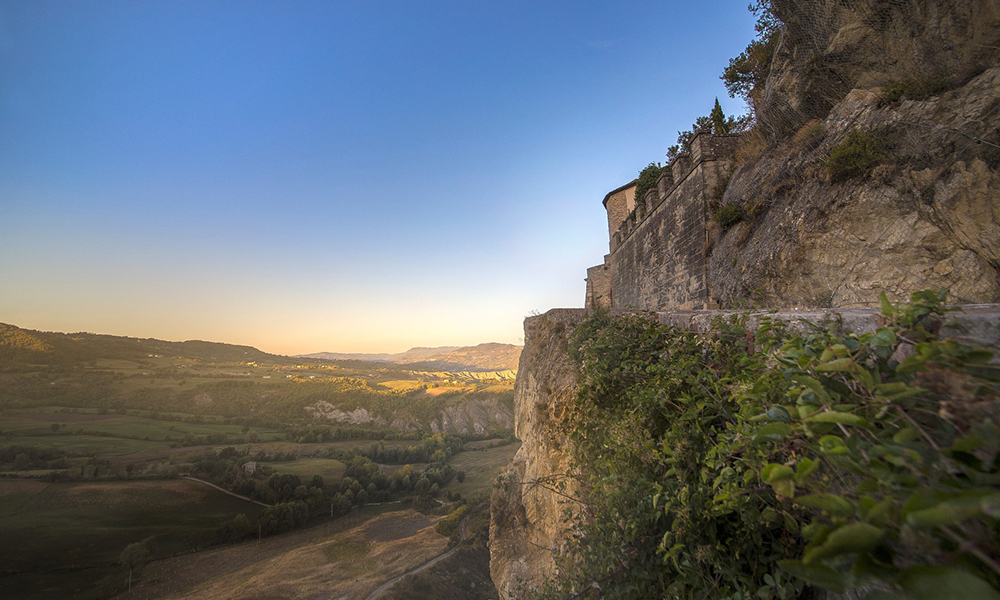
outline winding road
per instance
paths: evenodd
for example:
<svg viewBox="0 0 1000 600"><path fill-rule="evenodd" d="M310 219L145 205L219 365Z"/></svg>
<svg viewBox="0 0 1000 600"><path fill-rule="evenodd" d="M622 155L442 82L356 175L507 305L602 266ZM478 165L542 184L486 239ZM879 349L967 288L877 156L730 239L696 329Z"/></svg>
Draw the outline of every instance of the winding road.
<svg viewBox="0 0 1000 600"><path fill-rule="evenodd" d="M228 495L265 507L270 507L271 505L237 494L204 480L189 476L179 476L181 478L201 483L216 489Z"/></svg>
<svg viewBox="0 0 1000 600"><path fill-rule="evenodd" d="M456 546L420 565L388 581L377 588L364 599L367 600L374 600L380 596L404 578L410 575L418 573L434 565L447 558L458 550L466 539L466 523L468 516L467 514L459 523L460 542Z"/></svg>

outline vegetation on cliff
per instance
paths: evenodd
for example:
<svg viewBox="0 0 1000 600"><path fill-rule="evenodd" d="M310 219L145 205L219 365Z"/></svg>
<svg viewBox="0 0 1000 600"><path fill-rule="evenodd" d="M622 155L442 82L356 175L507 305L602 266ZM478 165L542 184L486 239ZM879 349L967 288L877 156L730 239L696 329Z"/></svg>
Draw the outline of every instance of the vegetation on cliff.
<svg viewBox="0 0 1000 600"><path fill-rule="evenodd" d="M579 507L570 527L580 539L561 556L560 575L544 592L547 598L580 597L599 591L600 598L791 598L808 596L812 586L839 592L868 585L876 598L1000 598L1000 567L997 562L1000 521L1000 370L989 352L935 337L944 314L943 293L921 292L902 308L883 302L884 328L861 335L841 333L834 327L795 333L765 319L756 332L748 333L739 319L716 322L716 333L708 336L661 326L642 315L618 317L597 314L580 325L570 346L580 368L580 391L565 423L583 474Z"/></svg>

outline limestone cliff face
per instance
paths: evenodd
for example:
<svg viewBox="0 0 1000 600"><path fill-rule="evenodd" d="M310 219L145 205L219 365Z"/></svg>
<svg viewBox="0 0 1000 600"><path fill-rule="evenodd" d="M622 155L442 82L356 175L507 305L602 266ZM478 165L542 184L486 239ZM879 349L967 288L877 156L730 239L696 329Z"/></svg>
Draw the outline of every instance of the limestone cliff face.
<svg viewBox="0 0 1000 600"><path fill-rule="evenodd" d="M956 84L1000 62L1000 0L773 0L772 7L785 26L760 109L761 121L777 133L794 131L809 120L823 117L852 90L876 87L907 78L939 77Z"/></svg>
<svg viewBox="0 0 1000 600"><path fill-rule="evenodd" d="M760 120L773 139L759 158L746 162L733 175L721 203L742 206L751 217L717 238L710 261L710 286L722 307L746 305L832 307L874 303L882 289L898 300L919 289L949 288L953 302L1000 302L1000 102L1000 0L849 0L775 0L773 4L786 25L760 109ZM830 152L853 131L873 132L886 144L881 161L868 176L833 182L825 169ZM950 89L928 99L887 102L880 86L909 79L926 81L931 76Z"/></svg>
<svg viewBox="0 0 1000 600"><path fill-rule="evenodd" d="M715 232L703 251L709 252L708 292L724 308L762 306L772 309L799 307L819 308L877 304L880 290L896 301L919 289L948 288L955 303L1000 303L1000 0L772 0L786 27L758 111L770 145L755 156L741 155L720 203L742 206L747 218L726 232ZM515 394L515 431L523 444L492 495L491 574L502 598L514 598L516 590L535 586L557 572L554 555L566 540L563 512L573 507L550 486L572 469L566 437L558 429L566 403L572 398L577 377L566 351L567 335L583 312L559 310L527 320ZM853 131L874 132L886 143L881 162L866 176L832 182L825 167L831 151ZM948 84L946 92L921 100L885 101L880 86L909 78L941 77ZM643 307L660 308L654 300ZM986 329L995 334L995 320Z"/></svg>
<svg viewBox="0 0 1000 600"><path fill-rule="evenodd" d="M565 511L574 508L565 498L575 493L575 481L565 477L572 469L565 438L558 426L567 403L574 397L577 379L576 370L567 353L568 335L585 314L583 310L552 310L541 316L525 319L525 344L521 355L515 392L515 434L523 442L512 462L502 474L492 496L490 536L490 571L502 599L514 598L518 589L530 589L556 573L554 554L565 541L565 525L561 518Z"/></svg>
<svg viewBox="0 0 1000 600"><path fill-rule="evenodd" d="M402 416L396 412L382 413L371 412L361 407L350 409L336 406L326 401L320 401L305 408L306 413L316 419L356 425L372 425L408 431L430 431L434 433L445 432L464 434L482 434L492 430L513 428L514 417L509 400L497 398L471 398L445 404L436 415L432 415L423 421L414 416Z"/></svg>

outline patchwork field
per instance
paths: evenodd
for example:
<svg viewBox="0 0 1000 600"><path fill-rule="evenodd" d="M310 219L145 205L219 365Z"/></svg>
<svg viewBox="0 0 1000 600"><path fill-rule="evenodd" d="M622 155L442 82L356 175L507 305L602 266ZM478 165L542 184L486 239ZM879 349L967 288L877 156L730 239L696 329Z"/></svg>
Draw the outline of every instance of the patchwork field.
<svg viewBox="0 0 1000 600"><path fill-rule="evenodd" d="M443 491L458 492L465 498L472 498L487 496L491 493L493 482L500 470L509 463L519 447L520 443L514 443L503 446L460 452L448 462L456 471L465 471L466 475L464 482L453 481L443 488Z"/></svg>
<svg viewBox="0 0 1000 600"><path fill-rule="evenodd" d="M128 544L153 537L161 557L188 550L189 535L216 530L219 525L241 513L252 519L262 508L202 485L186 480L79 483L46 483L41 481L0 479L0 557L0 598L91 598L101 594L99 579L121 572L116 563L121 552ZM78 590L85 580L91 583Z"/></svg>
<svg viewBox="0 0 1000 600"><path fill-rule="evenodd" d="M54 423L60 426L58 434L64 435L82 430L101 434L124 435L155 441L178 441L187 435L200 436L220 434L233 439L242 438L246 435L240 426L217 423L191 423L157 420L149 418L111 413L102 414L95 412L79 413L68 413L55 410L44 411L34 410L19 411L9 410L0 415L0 430L20 435L51 434ZM259 441L268 441L281 434L277 430L262 428L249 428L257 433Z"/></svg>
<svg viewBox="0 0 1000 600"><path fill-rule="evenodd" d="M215 600L239 598L363 598L380 584L424 562L445 550L448 540L433 529L440 517L430 517L397 505L363 508L339 520L265 540L205 551L193 556L181 556L150 564L131 593L122 594L119 598L128 599Z"/></svg>
<svg viewBox="0 0 1000 600"><path fill-rule="evenodd" d="M261 463L272 468L276 472L297 475L306 480L315 475L323 477L324 481L334 482L338 481L343 477L345 470L345 465L340 461L334 459L314 458L303 458L291 461L278 461Z"/></svg>

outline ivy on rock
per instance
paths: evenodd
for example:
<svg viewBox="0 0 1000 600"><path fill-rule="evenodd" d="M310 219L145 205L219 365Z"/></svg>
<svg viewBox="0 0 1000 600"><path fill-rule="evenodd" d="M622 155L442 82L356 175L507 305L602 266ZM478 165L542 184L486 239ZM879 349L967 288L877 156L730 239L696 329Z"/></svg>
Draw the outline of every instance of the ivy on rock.
<svg viewBox="0 0 1000 600"><path fill-rule="evenodd" d="M717 320L710 336L659 325L646 315L593 315L575 331L570 348L580 367L580 391L564 423L582 473L581 496L568 524L576 540L560 557L560 576L546 587L543 597L560 598L600 591L600 598L801 598L817 587L839 592L875 583L875 597L936 600L946 598L999 599L1000 435L997 410L1000 393L1000 369L989 352L936 337L944 315L944 293L923 291L899 308L883 300L883 328L859 336L824 327L797 334L766 318L750 337L741 318Z"/></svg>

